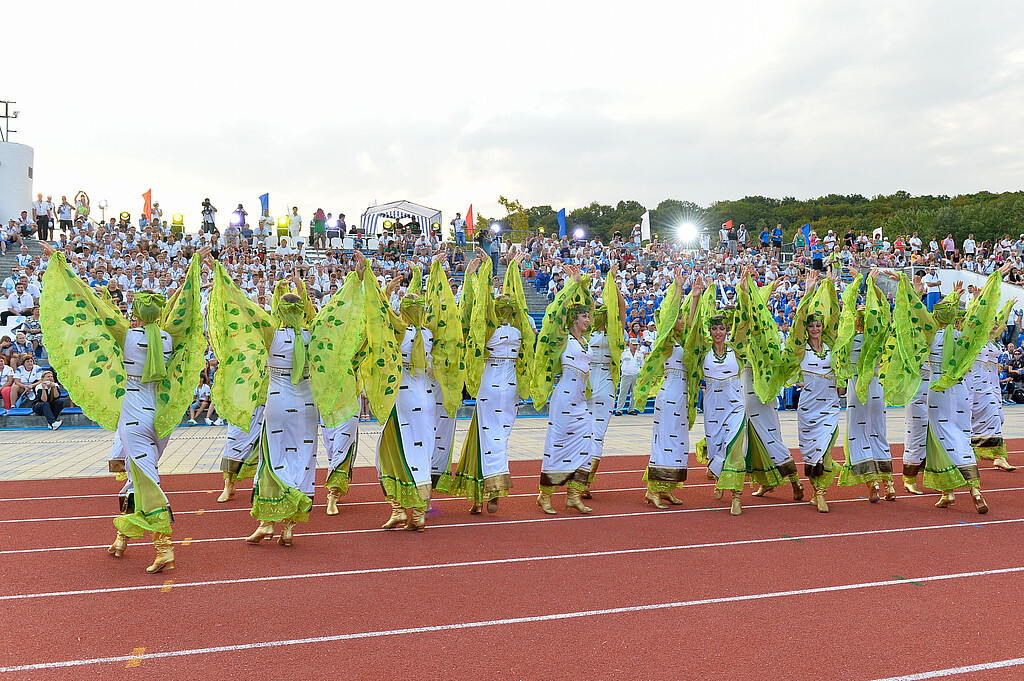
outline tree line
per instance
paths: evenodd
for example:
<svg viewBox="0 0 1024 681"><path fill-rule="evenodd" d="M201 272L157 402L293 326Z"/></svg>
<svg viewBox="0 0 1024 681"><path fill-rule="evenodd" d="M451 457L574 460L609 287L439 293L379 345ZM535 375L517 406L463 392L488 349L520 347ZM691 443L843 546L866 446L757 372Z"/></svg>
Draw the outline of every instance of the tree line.
<svg viewBox="0 0 1024 681"><path fill-rule="evenodd" d="M677 241L678 227L686 222L710 231L714 239L722 223L732 219L735 225L745 224L754 240L764 226L770 229L781 222L786 240L792 240L797 230L807 223L820 235L831 229L838 235L849 231L871 233L880 227L885 236L918 234L925 240L932 236L940 239L951 232L958 244L972 233L979 242L1024 234L1024 191L998 193L982 192L953 196L911 195L903 190L890 195L880 195L868 198L858 194L846 195L832 194L808 200L754 196L715 202L706 207L685 200L666 199L650 210L652 231L659 239ZM582 227L588 239L595 235L606 243L619 231L627 238L647 208L635 200L623 200L614 205L595 203L566 212L567 233L571 236L575 228ZM516 223L518 230L528 223L530 231L558 235L557 212L551 205L524 207L516 201L502 199L508 215L492 218L476 215L476 224L485 225L498 220L506 230Z"/></svg>

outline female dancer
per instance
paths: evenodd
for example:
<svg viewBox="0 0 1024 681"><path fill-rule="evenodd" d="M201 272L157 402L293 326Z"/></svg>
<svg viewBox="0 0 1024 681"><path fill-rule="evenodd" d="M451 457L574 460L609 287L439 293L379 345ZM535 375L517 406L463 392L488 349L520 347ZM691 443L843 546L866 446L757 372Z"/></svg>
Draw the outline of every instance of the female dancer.
<svg viewBox="0 0 1024 681"><path fill-rule="evenodd" d="M322 430L323 443L328 455L328 477L325 484L327 491L327 500L326 515L333 516L339 513L337 503L341 496L347 494L358 443L358 416L353 416L337 426L333 427L324 426Z"/></svg>
<svg viewBox="0 0 1024 681"><path fill-rule="evenodd" d="M791 382L802 375L803 387L797 410L799 443L806 474L814 487L811 502L821 514L829 511L825 498L827 489L836 476L837 470L831 451L838 434L840 405L838 398L846 389L838 387L829 343L834 343L837 329L839 308L834 283L831 279L825 279L821 287L815 290L818 284L817 272L810 270L805 280L804 297L796 312L791 334L787 341L783 354L783 367Z"/></svg>
<svg viewBox="0 0 1024 681"><path fill-rule="evenodd" d="M556 514L550 500L556 488L565 485L567 490L566 506L584 514L593 511L582 503L581 495L589 479L592 423L587 407L586 392L592 354L585 339L594 305L589 289L590 278L574 266L564 265L565 272L572 280L548 307L538 340L532 393L534 406L538 410L551 398L537 505L547 514ZM554 376L561 374L558 383L554 385Z"/></svg>
<svg viewBox="0 0 1024 681"><path fill-rule="evenodd" d="M687 390L687 368L684 362L687 331L695 313L701 284L699 277L695 280L694 289L681 304L680 299L684 282L677 267L673 273L675 278L660 306L656 340L640 371L634 390L638 404L645 404L650 393L656 391L654 421L650 461L643 477L647 484L645 501L660 509L667 509L669 504L677 505L683 503L672 494L673 490L684 486L687 474L688 438L692 417Z"/></svg>
<svg viewBox="0 0 1024 681"><path fill-rule="evenodd" d="M476 406L450 490L452 495L464 495L472 504L470 514L480 514L486 497L488 513L497 513L499 497L507 496L512 486L507 453L507 442L516 417L519 397L529 397L535 335L528 318L528 311L519 270L519 262L526 254L520 254L509 263L501 295L496 298L490 285L491 263L489 258L483 261L479 272L473 311L469 326L466 388L476 399Z"/></svg>
<svg viewBox="0 0 1024 681"><path fill-rule="evenodd" d="M464 371L434 372L431 378L431 392L434 398L436 419L434 443L431 459L431 479L433 489L446 493L450 492L451 476L451 457L453 451L457 410L462 403L462 391L464 380ZM441 264L441 259L448 257L447 252L442 251L434 261L429 272L425 303L426 325L445 333L435 334L431 352L433 358L443 353L458 358L458 363L464 368L464 354L466 343L460 322L449 329L445 324L437 324L440 318L449 318L457 322L461 321L461 314L447 275ZM449 382L446 386L441 382L446 376ZM418 288L414 294L420 295Z"/></svg>
<svg viewBox="0 0 1024 681"><path fill-rule="evenodd" d="M804 499L804 487L800 481L796 465L781 437L777 397L785 382L786 376L781 369L781 337L778 325L763 302L781 280L779 278L760 290L753 279L753 269L747 266L741 274L741 286L734 317L733 342L741 369L747 443L745 457L750 464L750 476L760 484L752 495L759 498L785 482L792 484L794 501Z"/></svg>
<svg viewBox="0 0 1024 681"><path fill-rule="evenodd" d="M739 358L727 342L728 328L726 318L715 310L713 295L701 295L703 282L697 279L690 294L701 299L697 306L698 316L692 323L687 342L696 374L692 379L705 381L703 417L704 421L705 439L697 443L697 458L707 465L710 476L716 480L715 497L721 498L725 490L731 491L731 515L742 515L741 494L749 470L745 460L746 436L746 421ZM745 278L741 283L741 288L747 284Z"/></svg>
<svg viewBox="0 0 1024 681"><path fill-rule="evenodd" d="M362 298L358 280L352 276L317 316L300 278L296 275L292 291L287 280L277 283L270 315L251 301L230 277L222 264L215 264L214 285L208 308L211 344L221 364L213 395L222 416L238 427L250 427L257 404L266 404L257 450L258 464L253 486L251 515L261 522L256 530L246 541L255 545L274 536L276 522L283 523L278 545L291 546L296 523L308 521L314 490L316 432L320 414L327 425L335 425L356 413L358 389L351 362L362 342Z"/></svg>
<svg viewBox="0 0 1024 681"><path fill-rule="evenodd" d="M981 351L965 381L971 396L972 447L977 458L991 459L995 468L1014 472L1015 468L1006 461L1006 446L1002 434L1002 427L1004 418L1001 391L999 383L999 357L1001 350L995 340L1005 328L1006 320L1015 300L1010 300L1002 309L990 334L989 341Z"/></svg>
<svg viewBox="0 0 1024 681"><path fill-rule="evenodd" d="M625 309L625 301L616 284L615 277L619 267L615 264L610 269L606 276L603 294L603 304L595 310L591 333L588 342L593 355L589 380L591 394L587 401L592 420L591 447L591 467L586 488L581 498L592 499L590 489L595 480L603 453L604 440L614 405L616 392L619 383L621 358L624 350L624 320L622 316Z"/></svg>
<svg viewBox="0 0 1024 681"><path fill-rule="evenodd" d="M878 503L880 496L879 481L885 482L885 499L893 502L896 498L893 482L892 458L886 435L886 414L885 397L878 376L878 366L884 352L892 320L888 302L875 282L879 270L873 269L866 278L859 274L844 294L839 332L833 351L833 361L838 378L847 386L846 437L844 441L845 462L842 466L838 483L841 487L866 484L869 502ZM857 306L858 295L864 298L864 306Z"/></svg>
<svg viewBox="0 0 1024 681"><path fill-rule="evenodd" d="M409 531L422 531L425 527L425 512L431 496L431 458L435 444L436 413L431 384L431 372L444 391L457 382L460 390L463 367L460 356L461 326L453 301L441 301L436 304L434 317L426 319L425 299L419 292L421 277L417 266L407 295L400 302L400 315L394 315L389 302L391 288L398 286L395 279L385 295L372 271L366 267L365 258L358 251L354 254L357 270L361 275L367 299L366 322L367 356L361 365L361 376L375 415L387 414L377 449L378 474L386 498L393 512L382 528L391 529L403 524ZM440 286L427 294L440 296ZM434 352L435 338L444 340ZM452 398L445 394L446 405Z"/></svg>
<svg viewBox="0 0 1024 681"><path fill-rule="evenodd" d="M132 329L118 310L94 294L70 269L63 254L44 242L43 249L49 260L42 302L42 321L52 364L65 379L69 394L83 411L105 428L116 429L125 457L128 481L121 493L121 516L113 520L118 534L108 553L120 558L130 538L141 538L146 530L152 533L157 556L146 572L155 573L174 568L175 557L170 539L172 516L168 500L160 487L158 461L173 430L192 397L193 390L204 362L205 341L199 291L200 253L192 258L184 283L168 303L160 293L136 292L131 310L141 324Z"/></svg>

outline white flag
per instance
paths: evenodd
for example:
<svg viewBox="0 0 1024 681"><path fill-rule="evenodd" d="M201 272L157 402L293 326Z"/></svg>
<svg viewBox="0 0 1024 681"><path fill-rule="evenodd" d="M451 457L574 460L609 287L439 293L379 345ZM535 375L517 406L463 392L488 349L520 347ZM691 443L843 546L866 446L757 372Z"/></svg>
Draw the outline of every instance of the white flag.
<svg viewBox="0 0 1024 681"><path fill-rule="evenodd" d="M640 228L641 230L641 237L643 241L651 241L650 211L648 210L642 215Z"/></svg>

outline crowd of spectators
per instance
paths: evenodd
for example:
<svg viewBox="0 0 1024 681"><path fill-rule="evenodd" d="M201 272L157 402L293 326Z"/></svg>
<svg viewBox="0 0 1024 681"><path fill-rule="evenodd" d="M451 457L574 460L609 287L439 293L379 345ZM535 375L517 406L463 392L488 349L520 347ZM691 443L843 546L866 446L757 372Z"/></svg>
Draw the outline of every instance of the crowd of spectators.
<svg viewBox="0 0 1024 681"><path fill-rule="evenodd" d="M30 394L34 410L42 401L59 416L60 400L42 400L40 365L46 366L47 354L39 324L39 301L46 262L26 247L42 235L64 253L72 269L91 286L105 291L127 317L136 291L153 290L170 296L183 280L192 255L208 245L234 281L256 303L269 311L276 282L299 276L319 306L340 290L347 274L354 269L351 250L329 247L337 237L349 237L351 246L363 250L383 287L397 277L406 285L415 263L427 268L440 250L448 251L442 263L460 297L462 276L472 258L489 256L496 266L521 252L523 276L542 300L552 300L565 283L564 264L575 265L592 274L593 293L600 298L604 274L617 265L616 279L625 299L626 338L634 343L629 365L638 367L655 338L655 315L678 266L683 272L687 289L695 276L702 277L723 308L734 304L741 268L752 264L762 284L779 280L767 303L785 338L803 292L804 269L813 268L832 273L840 288L853 279L854 267L913 268L937 301L939 266L989 274L1008 259L1021 263L1024 238L977 243L972 236L957 247L950 236L925 242L916 233L891 239L878 235L798 233L788 245L782 241L782 226L750 232L742 225L698 233L692 243L656 239L645 243L638 227L625 234L616 232L610 240L578 239L534 233L516 235L517 245L486 229L470 234L460 216L453 222L455 242L443 242L440 234L409 223L397 224L372 238L347 225L343 216L317 209L307 223L294 207L281 225L264 213L253 228L242 203L232 211L221 231L216 208L207 198L202 204L202 225L198 234L185 233L166 221L157 202L149 215L132 222L125 213L104 222L94 221L87 196L81 191L72 204L65 196L59 205L41 197L2 233L2 250L17 249L16 264L1 285L6 305L0 317L0 392L7 410ZM1015 309L1004 335L1004 382L1008 398L1024 385L1024 362L1019 342L1024 309ZM217 366L211 349L187 422L221 423L211 396ZM205 307L213 274L204 266L200 283ZM1013 283L1024 283L1019 267L1007 277ZM404 290L399 286L391 300L396 306ZM783 406L792 406L796 395L783 399Z"/></svg>

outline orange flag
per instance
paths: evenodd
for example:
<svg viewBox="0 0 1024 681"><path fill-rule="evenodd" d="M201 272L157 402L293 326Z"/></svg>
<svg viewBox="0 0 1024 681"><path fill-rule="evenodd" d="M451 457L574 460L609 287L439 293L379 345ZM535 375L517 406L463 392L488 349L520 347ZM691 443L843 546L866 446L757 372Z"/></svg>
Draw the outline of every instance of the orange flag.
<svg viewBox="0 0 1024 681"><path fill-rule="evenodd" d="M471 203L466 216L466 222L467 234L468 238L472 239L473 231L473 207Z"/></svg>
<svg viewBox="0 0 1024 681"><path fill-rule="evenodd" d="M152 190L148 189L142 196L144 200L144 205L143 212L147 219L147 220L151 220L152 200L151 193L152 195Z"/></svg>

